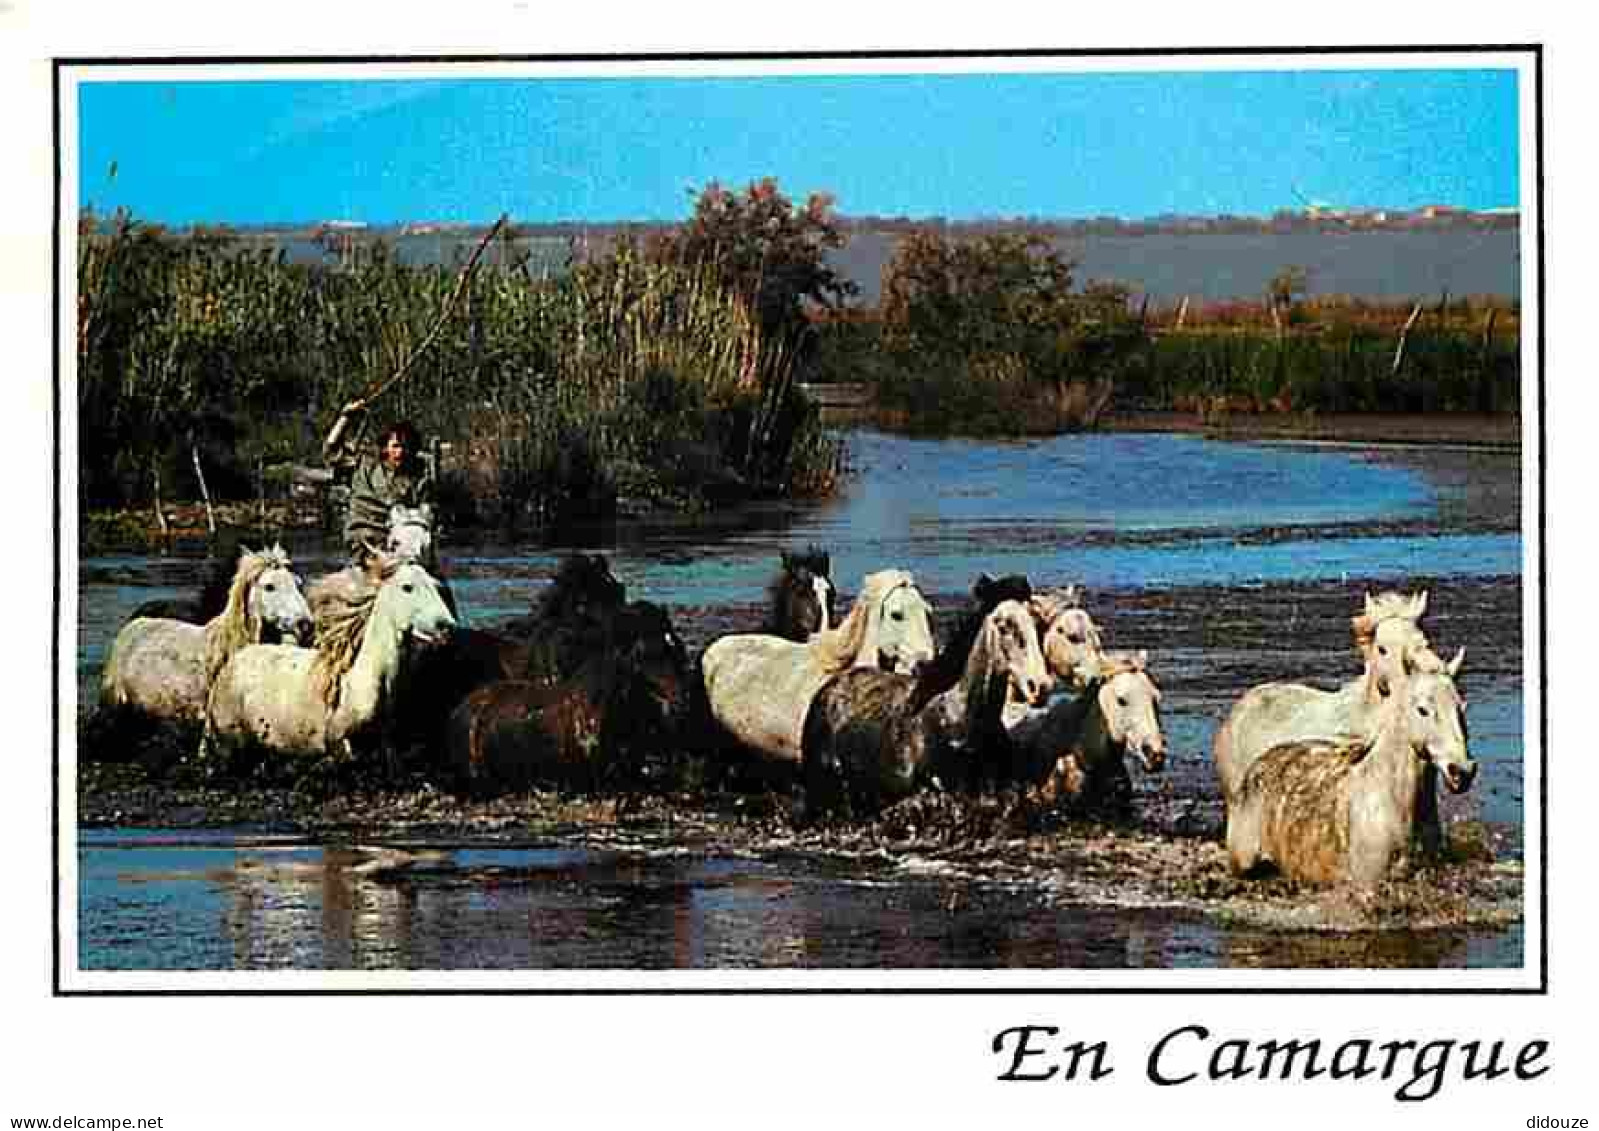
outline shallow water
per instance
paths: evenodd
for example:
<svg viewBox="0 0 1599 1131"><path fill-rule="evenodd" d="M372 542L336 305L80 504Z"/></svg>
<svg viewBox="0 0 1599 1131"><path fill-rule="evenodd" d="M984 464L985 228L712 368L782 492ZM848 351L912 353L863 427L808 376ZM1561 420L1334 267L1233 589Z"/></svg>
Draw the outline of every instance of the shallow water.
<svg viewBox="0 0 1599 1131"><path fill-rule="evenodd" d="M80 961L85 968L848 966L1521 966L1524 945L1518 920L1523 792L1521 523L1516 455L1229 443L1166 435L1090 435L1011 443L915 440L859 431L848 435L854 475L841 497L816 508L773 508L696 529L628 530L602 546L631 595L667 603L690 645L757 624L779 551L817 543L829 549L845 602L870 569L909 567L946 625L978 573L1026 572L1037 585L1080 583L1111 647L1146 647L1166 697L1163 720L1171 752L1166 775L1137 778L1138 819L1109 858L1096 846L1083 874L1114 858L1129 882L1102 886L1062 878L1061 860L1082 851L1083 840L1058 837L1018 864L978 858L932 866L913 849L885 862L809 845L699 843L689 852L668 832L645 830L621 845L580 830L553 843L492 847L445 842L391 867L335 847L153 837L135 829L85 830L80 841ZM1357 673L1347 627L1363 590L1429 588L1428 631L1441 650L1470 646L1463 684L1480 776L1470 795L1445 800L1445 817L1488 829L1499 865L1472 870L1425 930L1352 930L1334 907L1303 914L1305 897L1173 896L1166 873L1187 869L1225 880L1214 838L1221 819L1208 757L1211 732L1239 692L1264 679L1295 677L1331 686ZM139 601L193 591L195 561L106 556L82 563L79 686L89 691L115 627ZM447 557L453 589L472 624L524 613L568 547L454 546ZM331 545L289 540L303 571L313 575L333 564Z"/></svg>

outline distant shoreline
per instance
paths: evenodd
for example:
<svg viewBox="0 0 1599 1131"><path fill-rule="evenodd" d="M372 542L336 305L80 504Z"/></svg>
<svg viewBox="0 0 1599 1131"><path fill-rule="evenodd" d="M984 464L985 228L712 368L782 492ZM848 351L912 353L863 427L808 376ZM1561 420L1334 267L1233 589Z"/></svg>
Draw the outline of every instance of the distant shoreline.
<svg viewBox="0 0 1599 1131"><path fill-rule="evenodd" d="M1099 430L1110 432L1154 432L1191 434L1226 440L1474 447L1520 451L1522 418L1517 414L1440 413L1283 413L1233 414L1205 421L1192 412L1113 410L1100 419Z"/></svg>

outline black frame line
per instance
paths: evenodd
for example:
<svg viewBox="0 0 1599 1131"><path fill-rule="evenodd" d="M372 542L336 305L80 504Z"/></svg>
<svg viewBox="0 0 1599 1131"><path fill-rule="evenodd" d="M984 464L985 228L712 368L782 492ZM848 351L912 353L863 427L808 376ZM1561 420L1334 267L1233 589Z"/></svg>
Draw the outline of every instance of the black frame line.
<svg viewBox="0 0 1599 1131"><path fill-rule="evenodd" d="M533 54L327 55L173 55L57 56L52 58L53 215L52 220L52 477L53 559L51 670L51 732L52 996L66 998L301 997L545 997L930 996L1102 995L1121 996L1241 996L1521 997L1549 995L1549 772L1546 349L1547 341L1543 43L1465 44L1096 48L909 49ZM1534 185L1537 202L1535 288L1538 300L1535 403L1538 442L1536 522L1539 680L1540 790L1539 984L1535 987L1302 987L970 986L535 987L265 988L63 989L62 982L60 830L61 823L60 696L62 567L61 492L61 309L62 197L61 77L65 68L254 65L280 66L529 63L858 61L980 59L1191 58L1289 56L1471 55L1487 53L1530 54L1533 83ZM983 969L955 968L950 975L983 975ZM449 973L414 969L407 974ZM1523 295L1529 282L1522 271Z"/></svg>

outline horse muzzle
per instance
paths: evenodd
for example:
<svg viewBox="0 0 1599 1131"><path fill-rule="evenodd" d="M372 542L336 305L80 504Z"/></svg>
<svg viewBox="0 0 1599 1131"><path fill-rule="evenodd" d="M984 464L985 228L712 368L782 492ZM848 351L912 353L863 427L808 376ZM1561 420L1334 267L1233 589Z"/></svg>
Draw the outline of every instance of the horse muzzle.
<svg viewBox="0 0 1599 1131"><path fill-rule="evenodd" d="M435 647L448 643L451 635L457 626L453 620L443 619L425 629L414 625L410 630L410 634L415 641L426 647Z"/></svg>
<svg viewBox="0 0 1599 1131"><path fill-rule="evenodd" d="M1478 763L1471 761L1463 764L1449 763L1442 768L1442 776L1447 789L1454 794L1463 794L1471 788L1477 773Z"/></svg>

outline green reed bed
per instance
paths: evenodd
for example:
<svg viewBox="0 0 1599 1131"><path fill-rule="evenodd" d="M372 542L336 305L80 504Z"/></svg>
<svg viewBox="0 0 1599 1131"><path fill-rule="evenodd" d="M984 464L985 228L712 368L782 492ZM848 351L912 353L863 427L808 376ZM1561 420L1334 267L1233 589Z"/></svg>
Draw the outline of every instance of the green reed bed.
<svg viewBox="0 0 1599 1131"><path fill-rule="evenodd" d="M1104 411L1117 408L1217 413L1513 413L1519 410L1521 385L1519 320L1513 306L1477 301L1434 306L1325 299L1280 310L1275 321L1267 303L1229 303L1199 311L1153 313L1124 299L1090 291L1075 309L1055 310L1046 325L1000 315L989 317L980 333L966 333L958 316L927 324L919 335L908 335L886 315L857 315L821 323L823 379L869 383L882 423L914 432L980 434L1046 433L1094 426Z"/></svg>
<svg viewBox="0 0 1599 1131"><path fill-rule="evenodd" d="M553 279L515 265L481 269L432 344L375 407L376 418L407 417L443 444L443 493L456 521L535 524L609 515L628 503L684 509L762 493L825 493L833 488L840 455L794 387L795 353L762 331L739 300L704 270L651 262L624 246L610 256ZM145 504L153 496L196 498L198 461L214 496L250 497L267 465L319 463L321 437L340 406L402 367L432 330L458 278L455 270L405 265L379 242L324 265L292 264L273 253L242 251L226 238L169 235L122 215L105 232L86 227L80 258L78 407L85 507Z"/></svg>

